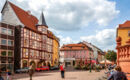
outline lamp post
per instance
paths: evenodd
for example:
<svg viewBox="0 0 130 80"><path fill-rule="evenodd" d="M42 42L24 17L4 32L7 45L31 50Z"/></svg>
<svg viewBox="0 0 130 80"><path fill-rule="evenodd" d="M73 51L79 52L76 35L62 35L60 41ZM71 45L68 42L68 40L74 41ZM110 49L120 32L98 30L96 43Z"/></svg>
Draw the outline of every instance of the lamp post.
<svg viewBox="0 0 130 80"><path fill-rule="evenodd" d="M89 53L90 59L90 73L91 71L91 52Z"/></svg>

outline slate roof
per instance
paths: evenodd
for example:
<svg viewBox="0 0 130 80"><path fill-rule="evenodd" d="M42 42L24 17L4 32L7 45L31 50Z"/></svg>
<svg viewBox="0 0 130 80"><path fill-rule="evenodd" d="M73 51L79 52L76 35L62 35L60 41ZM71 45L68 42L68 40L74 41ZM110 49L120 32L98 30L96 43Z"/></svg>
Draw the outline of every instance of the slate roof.
<svg viewBox="0 0 130 80"><path fill-rule="evenodd" d="M43 12L42 11L39 22L37 23L40 25L46 26L47 28L47 25L45 19Z"/></svg>

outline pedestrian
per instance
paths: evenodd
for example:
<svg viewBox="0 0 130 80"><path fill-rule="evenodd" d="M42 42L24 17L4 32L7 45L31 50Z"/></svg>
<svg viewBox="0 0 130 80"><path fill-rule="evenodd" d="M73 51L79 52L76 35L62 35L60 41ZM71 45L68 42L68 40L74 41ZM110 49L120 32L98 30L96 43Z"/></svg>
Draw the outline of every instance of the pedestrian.
<svg viewBox="0 0 130 80"><path fill-rule="evenodd" d="M12 80L12 75L11 77L12 74L10 70L8 68L7 70L7 74L6 72L7 76L7 80Z"/></svg>
<svg viewBox="0 0 130 80"><path fill-rule="evenodd" d="M32 77L34 73L33 65L30 65L29 70L29 72L30 80L32 80Z"/></svg>
<svg viewBox="0 0 130 80"><path fill-rule="evenodd" d="M49 70L50 68L51 67L49 61L48 64Z"/></svg>
<svg viewBox="0 0 130 80"><path fill-rule="evenodd" d="M127 80L127 78L125 74L125 72L124 74L121 70L121 67L120 66L116 66L115 69L115 71L111 74L107 80Z"/></svg>
<svg viewBox="0 0 130 80"><path fill-rule="evenodd" d="M4 80L1 74L2 74L0 69L0 80Z"/></svg>
<svg viewBox="0 0 130 80"><path fill-rule="evenodd" d="M62 64L60 65L61 77L64 78L65 77L64 74L65 73L64 64Z"/></svg>

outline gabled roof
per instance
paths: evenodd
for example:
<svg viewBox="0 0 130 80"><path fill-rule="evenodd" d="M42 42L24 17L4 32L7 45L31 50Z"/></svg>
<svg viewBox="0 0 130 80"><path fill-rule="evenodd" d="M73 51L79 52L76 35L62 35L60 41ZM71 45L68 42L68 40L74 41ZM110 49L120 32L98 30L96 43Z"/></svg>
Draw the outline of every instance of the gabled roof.
<svg viewBox="0 0 130 80"><path fill-rule="evenodd" d="M86 42L86 41L80 42L86 44L88 46L92 48L93 47L93 48L96 48L98 51L101 52L101 54L104 54L104 52L99 48L98 47L90 43ZM86 43L87 43L87 44ZM90 46L89 46L90 45Z"/></svg>
<svg viewBox="0 0 130 80"><path fill-rule="evenodd" d="M80 43L76 44L71 44L63 45L60 50L62 51L69 50L90 50L89 47L84 44Z"/></svg>
<svg viewBox="0 0 130 80"><path fill-rule="evenodd" d="M39 20L38 24L41 25L48 27L45 20L43 12L41 12L40 20Z"/></svg>
<svg viewBox="0 0 130 80"><path fill-rule="evenodd" d="M25 11L12 3L8 1L7 1L10 5L14 11L16 15L21 22L23 24L28 28L33 30L36 31L37 31L36 26L37 22L38 24L38 19L34 16L29 13L30 12Z"/></svg>
<svg viewBox="0 0 130 80"><path fill-rule="evenodd" d="M119 28L128 28L129 27L130 29L130 20L128 20L123 24L119 24Z"/></svg>

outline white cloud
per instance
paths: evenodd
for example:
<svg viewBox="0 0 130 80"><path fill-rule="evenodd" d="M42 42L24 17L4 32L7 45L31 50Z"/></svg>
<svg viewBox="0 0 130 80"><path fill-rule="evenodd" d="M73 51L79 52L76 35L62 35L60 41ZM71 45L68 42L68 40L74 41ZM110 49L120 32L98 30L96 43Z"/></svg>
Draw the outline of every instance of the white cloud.
<svg viewBox="0 0 130 80"><path fill-rule="evenodd" d="M110 21L114 19L115 17L119 12L120 11L116 10L116 7L115 9L116 4L117 3L106 0L79 0L81 1L77 0L62 0L62 2L61 2L58 0L54 0L54 2L51 2L51 5L47 5L50 7L45 10L46 12L48 22L51 27L58 30L63 30L67 31L72 30L78 30L82 27L86 26L87 25L91 22L92 22L96 23L95 22L100 25L102 26L107 25Z"/></svg>
<svg viewBox="0 0 130 80"><path fill-rule="evenodd" d="M9 0L24 9L27 10L31 10L33 14L39 18L41 10L43 9L45 14L46 21L49 27L50 27L56 30L67 31L73 31L79 30L83 27L86 27L90 22L95 23L96 23L101 26L107 25L110 22L114 19L119 12L119 10L116 10L116 3L114 1L104 0L16 0L18 1ZM1 9L3 7L1 6L0 6Z"/></svg>
<svg viewBox="0 0 130 80"><path fill-rule="evenodd" d="M0 14L0 22L1 20L1 12Z"/></svg>
<svg viewBox="0 0 130 80"><path fill-rule="evenodd" d="M83 36L79 38L82 40L84 40L90 42L95 45L104 50L110 49L114 49L115 51L115 47L116 41L115 43L116 33L116 29L105 29L101 31L99 31L95 34L97 35Z"/></svg>
<svg viewBox="0 0 130 80"><path fill-rule="evenodd" d="M26 0L18 0L18 2L22 2Z"/></svg>
<svg viewBox="0 0 130 80"><path fill-rule="evenodd" d="M67 44L78 43L80 41L72 40L72 38L68 36L66 37L64 37L60 35L56 36L60 38L60 43L61 47L63 44Z"/></svg>

